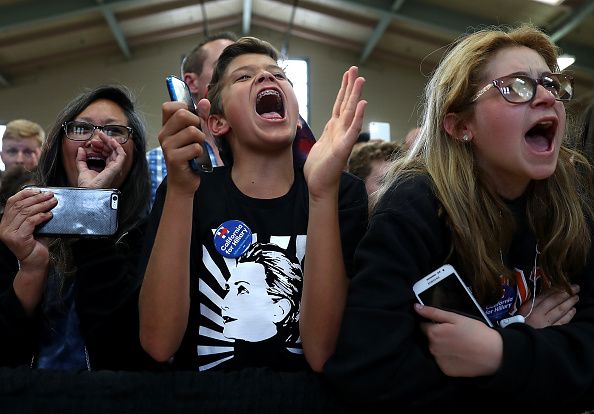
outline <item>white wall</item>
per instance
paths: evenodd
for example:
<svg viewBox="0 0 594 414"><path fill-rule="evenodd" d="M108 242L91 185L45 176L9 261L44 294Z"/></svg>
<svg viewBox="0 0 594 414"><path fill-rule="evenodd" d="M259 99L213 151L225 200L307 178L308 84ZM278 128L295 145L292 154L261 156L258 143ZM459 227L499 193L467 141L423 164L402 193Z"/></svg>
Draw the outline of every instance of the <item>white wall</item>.
<svg viewBox="0 0 594 414"><path fill-rule="evenodd" d="M201 39L197 37L188 37L132 50L132 58L127 61L119 54L75 61L68 61L57 67L46 67L41 61L37 72L13 79L12 85L0 88L0 124L18 118L26 118L37 122L47 129L51 127L57 114L67 102L86 88L112 82L126 84L136 95L139 109L143 111L147 120L149 135L149 147L157 145L157 136L161 122L161 105L167 98L164 79L166 75L179 72L180 55L192 49ZM425 81L424 76L408 66L389 62L374 61L362 66L359 73L366 78L365 98L369 103L367 107L364 127L367 131L369 121L391 122L392 139L401 140L416 121L416 105ZM343 73L349 66L357 64L359 55L298 38L291 38L288 55L296 57L308 57L310 62L311 100L310 124L315 134L319 136L329 116ZM283 34L265 30L254 29L251 34L269 41L279 49L282 43ZM230 28L239 34L240 28Z"/></svg>

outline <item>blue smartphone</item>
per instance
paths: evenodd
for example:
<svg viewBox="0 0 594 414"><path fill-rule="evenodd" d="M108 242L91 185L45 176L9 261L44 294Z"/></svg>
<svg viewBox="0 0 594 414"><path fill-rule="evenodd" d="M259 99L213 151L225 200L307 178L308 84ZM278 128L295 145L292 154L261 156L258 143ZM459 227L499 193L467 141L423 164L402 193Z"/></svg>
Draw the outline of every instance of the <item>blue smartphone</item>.
<svg viewBox="0 0 594 414"><path fill-rule="evenodd" d="M183 80L173 75L171 75L166 77L166 83L170 98L173 101L178 101L186 103L190 111L196 114L196 106L189 88ZM189 161L190 168L196 173L209 172L213 172L213 166L208 152L206 147L202 144L203 151L202 155Z"/></svg>

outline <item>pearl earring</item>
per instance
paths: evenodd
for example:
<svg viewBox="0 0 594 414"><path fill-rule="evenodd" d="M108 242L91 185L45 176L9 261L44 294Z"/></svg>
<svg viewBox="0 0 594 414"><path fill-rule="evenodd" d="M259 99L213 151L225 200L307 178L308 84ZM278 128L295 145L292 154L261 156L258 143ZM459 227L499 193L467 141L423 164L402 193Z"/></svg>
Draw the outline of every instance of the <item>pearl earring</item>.
<svg viewBox="0 0 594 414"><path fill-rule="evenodd" d="M463 141L466 142L470 141L470 137L466 134L464 134L462 138Z"/></svg>

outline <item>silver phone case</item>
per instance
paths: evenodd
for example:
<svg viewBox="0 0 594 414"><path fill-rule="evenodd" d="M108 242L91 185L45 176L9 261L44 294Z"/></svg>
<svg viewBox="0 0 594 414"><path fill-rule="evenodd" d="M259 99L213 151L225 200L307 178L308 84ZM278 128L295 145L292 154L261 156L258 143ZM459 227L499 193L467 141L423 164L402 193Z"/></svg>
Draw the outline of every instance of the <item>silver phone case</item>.
<svg viewBox="0 0 594 414"><path fill-rule="evenodd" d="M66 187L49 187L29 186L28 188L38 189L43 192L51 190L59 203L51 211L53 216L50 220L36 227L35 234L46 236L77 237L104 237L113 235L118 229L118 211L120 196L120 191L116 189L101 189Z"/></svg>

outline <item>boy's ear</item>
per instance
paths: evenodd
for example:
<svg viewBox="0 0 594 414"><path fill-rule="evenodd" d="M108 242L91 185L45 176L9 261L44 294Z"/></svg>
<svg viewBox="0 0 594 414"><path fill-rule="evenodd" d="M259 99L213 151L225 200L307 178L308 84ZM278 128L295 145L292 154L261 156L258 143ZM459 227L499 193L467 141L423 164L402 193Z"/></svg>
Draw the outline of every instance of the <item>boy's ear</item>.
<svg viewBox="0 0 594 414"><path fill-rule="evenodd" d="M447 113L443 120L443 126L445 130L451 138L467 142L473 140L473 134L472 129L469 123L460 114L456 113Z"/></svg>
<svg viewBox="0 0 594 414"><path fill-rule="evenodd" d="M213 136L218 137L222 136L228 133L230 129L230 127L227 121L223 116L219 115L210 115L208 118L208 129L212 132Z"/></svg>

